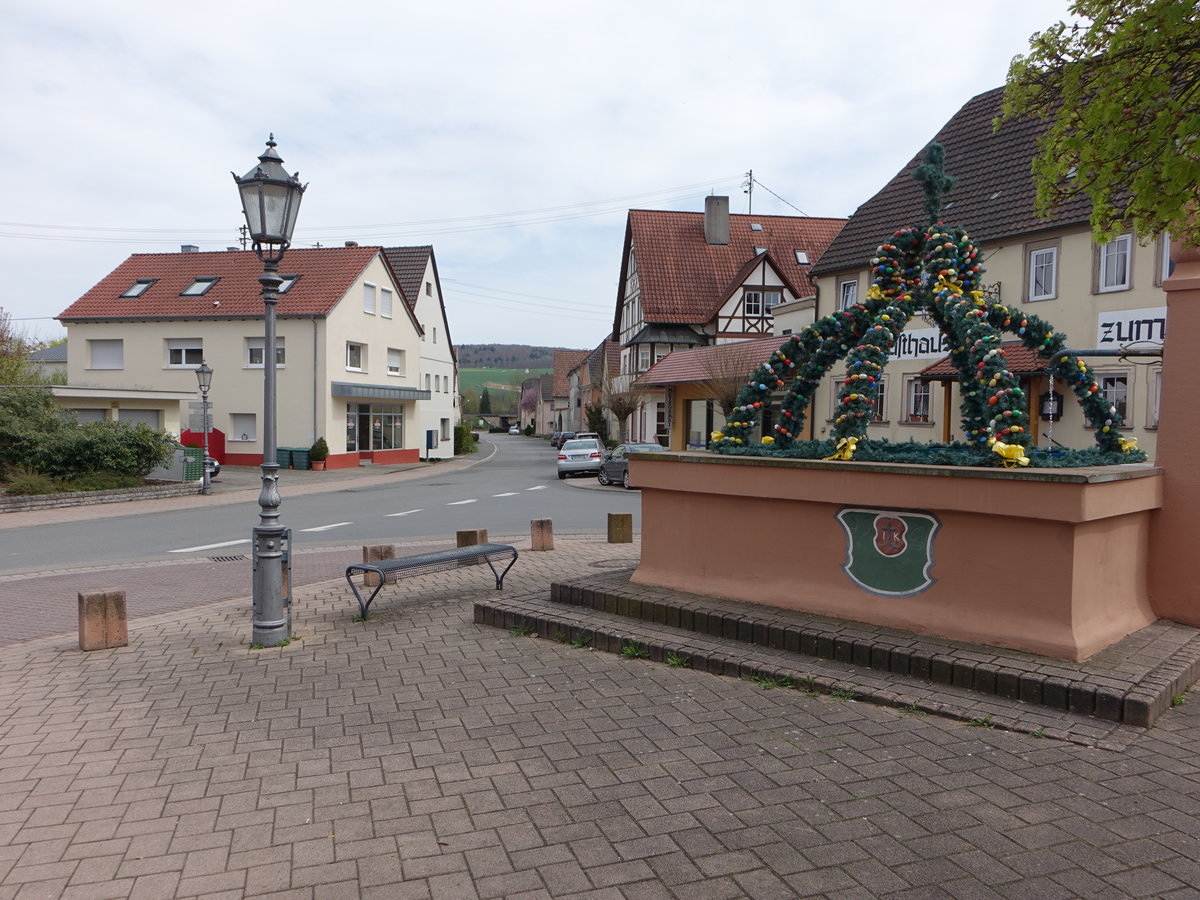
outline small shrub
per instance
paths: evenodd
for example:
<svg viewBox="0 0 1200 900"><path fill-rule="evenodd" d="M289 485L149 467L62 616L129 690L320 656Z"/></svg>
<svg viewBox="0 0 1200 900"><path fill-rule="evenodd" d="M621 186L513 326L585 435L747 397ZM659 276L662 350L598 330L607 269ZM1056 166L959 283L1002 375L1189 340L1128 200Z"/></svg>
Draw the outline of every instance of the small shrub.
<svg viewBox="0 0 1200 900"><path fill-rule="evenodd" d="M628 641L621 647L620 656L625 659L649 658L649 652L638 643L634 641Z"/></svg>
<svg viewBox="0 0 1200 900"><path fill-rule="evenodd" d="M142 479L136 476L112 471L99 471L81 475L69 481L66 486L67 490L79 492L105 490L124 488L137 487L142 484Z"/></svg>
<svg viewBox="0 0 1200 900"><path fill-rule="evenodd" d="M324 437L318 437L316 441L311 446L309 452L309 457L311 461L325 461L330 453L328 443Z"/></svg>
<svg viewBox="0 0 1200 900"><path fill-rule="evenodd" d="M56 493L63 490L58 481L46 475L23 468L18 468L9 471L8 476L7 494L17 496L29 496Z"/></svg>
<svg viewBox="0 0 1200 900"><path fill-rule="evenodd" d="M674 651L670 651L665 659L669 667L676 668L687 668L691 666L691 661L688 656L679 654Z"/></svg>

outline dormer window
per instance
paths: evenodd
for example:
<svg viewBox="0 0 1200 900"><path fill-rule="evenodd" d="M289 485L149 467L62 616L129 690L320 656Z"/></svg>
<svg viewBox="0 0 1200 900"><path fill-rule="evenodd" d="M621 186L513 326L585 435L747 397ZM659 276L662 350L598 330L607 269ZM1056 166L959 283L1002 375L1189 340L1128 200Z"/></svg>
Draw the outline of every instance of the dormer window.
<svg viewBox="0 0 1200 900"><path fill-rule="evenodd" d="M205 294L219 279L216 277L198 277L186 288L181 292L180 296L200 296Z"/></svg>
<svg viewBox="0 0 1200 900"><path fill-rule="evenodd" d="M156 279L150 278L142 278L135 281L125 292L120 295L123 298L133 298L140 297L152 285L156 282Z"/></svg>
<svg viewBox="0 0 1200 900"><path fill-rule="evenodd" d="M278 294L286 294L301 276L294 274L292 275L286 275L282 276L282 281L277 291Z"/></svg>

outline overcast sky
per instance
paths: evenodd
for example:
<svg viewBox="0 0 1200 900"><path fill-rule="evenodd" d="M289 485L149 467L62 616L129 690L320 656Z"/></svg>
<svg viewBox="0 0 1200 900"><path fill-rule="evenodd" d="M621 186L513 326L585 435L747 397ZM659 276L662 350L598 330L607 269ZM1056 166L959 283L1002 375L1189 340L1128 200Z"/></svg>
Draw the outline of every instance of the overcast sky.
<svg viewBox="0 0 1200 900"><path fill-rule="evenodd" d="M460 343L499 342L592 348L611 329L627 208L700 210L708 193L729 194L732 212L747 212L746 172L755 173L754 210L766 214L849 215L892 177L969 98L1003 83L1010 58L1027 50L1029 35L1067 17L1067 0L1010 0L909 7L893 2L769 0L743 4L705 0L416 2L368 0L257 5L214 0L181 3L122 0L8 0L0 45L0 304L30 336L64 336L54 317L133 252L177 252L185 242L215 251L236 244L242 212L230 173L249 171L273 131L286 167L308 183L293 245L434 245L453 339Z"/></svg>

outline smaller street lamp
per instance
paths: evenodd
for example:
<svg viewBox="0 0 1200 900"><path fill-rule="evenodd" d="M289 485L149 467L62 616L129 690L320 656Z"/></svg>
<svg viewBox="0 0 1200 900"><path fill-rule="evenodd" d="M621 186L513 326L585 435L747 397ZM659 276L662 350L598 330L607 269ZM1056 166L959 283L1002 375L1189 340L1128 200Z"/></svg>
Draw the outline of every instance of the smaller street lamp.
<svg viewBox="0 0 1200 900"><path fill-rule="evenodd" d="M209 406L207 397L212 381L213 371L203 359L201 364L196 370L198 386L202 396L202 431L203 435L202 484L201 494L207 495L212 494L210 469L208 464L209 454L209 418L208 414Z"/></svg>

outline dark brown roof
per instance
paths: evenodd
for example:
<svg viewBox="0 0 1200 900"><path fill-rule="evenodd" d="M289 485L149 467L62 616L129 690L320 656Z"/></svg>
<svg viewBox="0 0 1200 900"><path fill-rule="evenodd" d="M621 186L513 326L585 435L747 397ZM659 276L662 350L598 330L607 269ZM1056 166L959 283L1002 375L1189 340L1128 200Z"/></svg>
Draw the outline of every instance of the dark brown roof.
<svg viewBox="0 0 1200 900"><path fill-rule="evenodd" d="M620 291L624 290L630 248L634 253L638 273L643 320L647 323L703 324L709 321L743 279L738 276L760 255L754 248L766 247L772 264L798 298L816 293L807 266L796 262L795 250L803 251L815 262L844 224L845 219L730 214L730 233L728 245L710 245L704 238L704 212L636 210L629 210ZM619 335L621 310L618 302L613 333ZM752 224L761 226L761 230L752 230Z"/></svg>
<svg viewBox="0 0 1200 900"><path fill-rule="evenodd" d="M1000 347L1005 356L1006 368L1014 375L1032 375L1046 372L1049 361L1039 355L1037 351L1026 348L1020 341L1003 342ZM950 356L945 356L919 372L917 376L935 380L957 380L958 372L951 363Z"/></svg>
<svg viewBox="0 0 1200 900"><path fill-rule="evenodd" d="M264 267L256 255L249 251L133 254L59 315L59 320L262 317L263 311L259 279ZM279 266L282 275L297 274L301 276L278 300L278 316L326 316L373 259L382 251L380 247L290 249ZM200 296L180 296L181 292L199 278L218 278L210 289ZM156 279L139 297L121 297L138 279Z"/></svg>
<svg viewBox="0 0 1200 900"><path fill-rule="evenodd" d="M430 244L420 246L385 248L384 253L396 275L399 285L410 308L415 309L415 305L420 294L424 289L425 273L433 249Z"/></svg>
<svg viewBox="0 0 1200 900"><path fill-rule="evenodd" d="M1090 201L1082 197L1067 202L1047 219L1034 215L1035 190L1029 166L1037 153L1035 140L1049 127L1044 120L1030 118L1008 121L996 132L992 124L1000 112L1003 88L998 88L972 98L931 140L944 145L946 174L957 178L957 184L943 199L942 221L963 226L987 251L987 241L1069 225L1086 224L1090 215ZM818 274L867 266L878 245L897 230L909 224L927 225L923 187L911 174L924 159L924 148L881 190L859 208L812 268Z"/></svg>
<svg viewBox="0 0 1200 900"><path fill-rule="evenodd" d="M636 380L641 385L662 385L701 382L711 379L714 373L744 370L747 378L791 337L773 335L765 338L694 348L670 353L657 362Z"/></svg>

